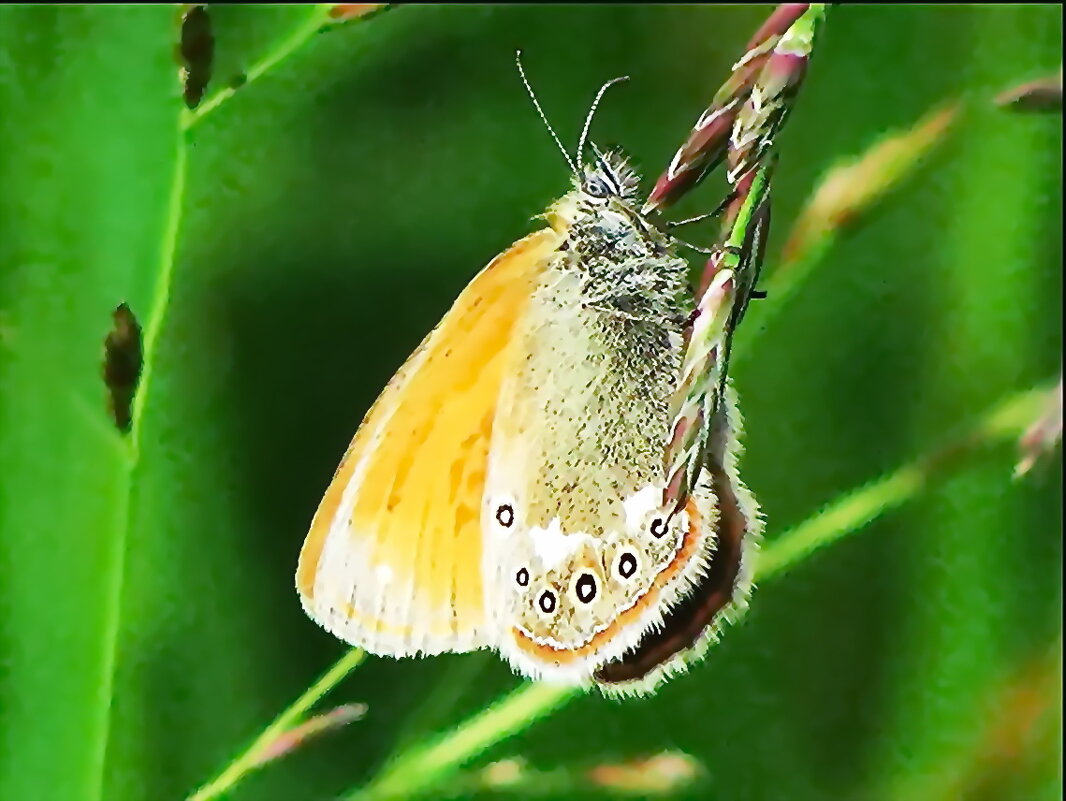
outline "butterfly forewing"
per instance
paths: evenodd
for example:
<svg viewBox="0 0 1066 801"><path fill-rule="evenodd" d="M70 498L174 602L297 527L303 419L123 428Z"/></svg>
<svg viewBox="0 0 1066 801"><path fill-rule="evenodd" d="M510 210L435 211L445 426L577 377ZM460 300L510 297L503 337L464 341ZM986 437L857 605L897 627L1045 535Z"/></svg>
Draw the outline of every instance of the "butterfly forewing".
<svg viewBox="0 0 1066 801"><path fill-rule="evenodd" d="M485 610L481 571L481 501L491 425L512 327L523 315L535 276L558 244L558 235L547 228L520 241L484 269L461 294L446 316L397 373L365 418L332 481L314 519L300 557L296 582L306 610L315 620L342 639L377 653L397 655L471 649L491 643L493 635Z"/></svg>

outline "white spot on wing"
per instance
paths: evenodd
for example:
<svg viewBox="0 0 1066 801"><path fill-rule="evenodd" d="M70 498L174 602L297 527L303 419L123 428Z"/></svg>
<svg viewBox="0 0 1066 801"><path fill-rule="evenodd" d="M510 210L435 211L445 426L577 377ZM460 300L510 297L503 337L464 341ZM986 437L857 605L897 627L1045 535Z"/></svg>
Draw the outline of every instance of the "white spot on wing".
<svg viewBox="0 0 1066 801"><path fill-rule="evenodd" d="M632 530L641 527L649 512L659 507L662 499L662 489L652 485L648 485L627 498L623 502L627 527Z"/></svg>
<svg viewBox="0 0 1066 801"><path fill-rule="evenodd" d="M576 552L591 537L584 533L566 534L561 530L561 526L558 518L554 518L546 529L533 527L530 531L534 551L546 569L552 569Z"/></svg>
<svg viewBox="0 0 1066 801"><path fill-rule="evenodd" d="M394 575L392 568L389 565L381 564L375 568L375 575L378 581L383 585L391 582Z"/></svg>

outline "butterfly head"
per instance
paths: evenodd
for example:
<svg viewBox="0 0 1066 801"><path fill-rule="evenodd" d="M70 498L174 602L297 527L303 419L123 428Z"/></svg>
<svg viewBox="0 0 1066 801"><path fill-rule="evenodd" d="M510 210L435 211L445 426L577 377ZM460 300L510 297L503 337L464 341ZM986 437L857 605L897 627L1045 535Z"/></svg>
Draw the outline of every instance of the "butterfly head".
<svg viewBox="0 0 1066 801"><path fill-rule="evenodd" d="M564 231L570 229L581 218L601 228L632 227L638 229L650 237L656 237L648 223L640 216L638 199L639 177L621 154L611 151L604 152L589 142L595 158L575 170L572 179L572 191L558 200L548 210L545 217L556 230Z"/></svg>
<svg viewBox="0 0 1066 801"><path fill-rule="evenodd" d="M638 177L622 155L610 151L604 152L590 142L595 158L592 162L583 165L580 173L574 177L575 189L580 192L585 203L592 205L608 205L620 201L628 205L633 204L636 200L639 187Z"/></svg>
<svg viewBox="0 0 1066 801"><path fill-rule="evenodd" d="M637 175L627 164L624 158L614 152L603 153L589 138L591 125L600 102L608 88L629 78L619 77L606 82L599 88L586 116L576 150L576 158L572 158L551 125L525 75L520 52L515 57L520 76L539 116L565 159L573 174L575 187L590 205L609 205L613 199L632 204L636 199L638 184ZM587 146L591 148L594 158L590 163L583 162Z"/></svg>

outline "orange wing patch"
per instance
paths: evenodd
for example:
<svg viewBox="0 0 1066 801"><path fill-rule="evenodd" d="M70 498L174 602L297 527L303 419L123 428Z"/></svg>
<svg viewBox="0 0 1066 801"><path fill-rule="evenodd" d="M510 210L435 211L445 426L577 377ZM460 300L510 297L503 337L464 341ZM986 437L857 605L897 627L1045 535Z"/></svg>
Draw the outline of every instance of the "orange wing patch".
<svg viewBox="0 0 1066 801"><path fill-rule="evenodd" d="M296 582L304 607L313 619L339 637L375 653L394 655L470 650L492 643L494 636L484 606L481 571L482 552L480 514L492 421L514 323L524 312L535 278L562 240L559 234L546 228L523 239L492 261L462 292L447 314L394 376L362 422L317 511L300 556Z"/></svg>

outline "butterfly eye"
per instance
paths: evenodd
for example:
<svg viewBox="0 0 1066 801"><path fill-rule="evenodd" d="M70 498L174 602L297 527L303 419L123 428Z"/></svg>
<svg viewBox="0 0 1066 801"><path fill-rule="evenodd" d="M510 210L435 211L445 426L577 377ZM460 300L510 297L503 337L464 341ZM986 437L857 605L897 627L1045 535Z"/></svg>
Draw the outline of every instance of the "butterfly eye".
<svg viewBox="0 0 1066 801"><path fill-rule="evenodd" d="M623 552L619 558L617 565L617 573L624 579L629 579L636 573L638 566L637 556L630 552Z"/></svg>
<svg viewBox="0 0 1066 801"><path fill-rule="evenodd" d="M580 575L575 584L575 594L579 601L586 604L592 602L595 598L597 594L597 584L594 576L588 573L584 573Z"/></svg>
<svg viewBox="0 0 1066 801"><path fill-rule="evenodd" d="M652 521L649 529L652 536L658 539L664 536L667 532L667 525L665 520L660 517L655 517Z"/></svg>
<svg viewBox="0 0 1066 801"><path fill-rule="evenodd" d="M516 583L521 587L526 587L529 583L529 573L527 568L523 567L518 570L515 579Z"/></svg>
<svg viewBox="0 0 1066 801"><path fill-rule="evenodd" d="M514 523L514 508L509 504L502 504L496 509L495 518L499 525L505 528L511 527Z"/></svg>
<svg viewBox="0 0 1066 801"><path fill-rule="evenodd" d="M550 614L555 611L557 603L555 595L551 592L546 590L538 597L537 604L541 612L546 614Z"/></svg>
<svg viewBox="0 0 1066 801"><path fill-rule="evenodd" d="M610 188L604 179L596 175L591 175L586 180L584 186L584 191L593 198L606 198L611 192Z"/></svg>

